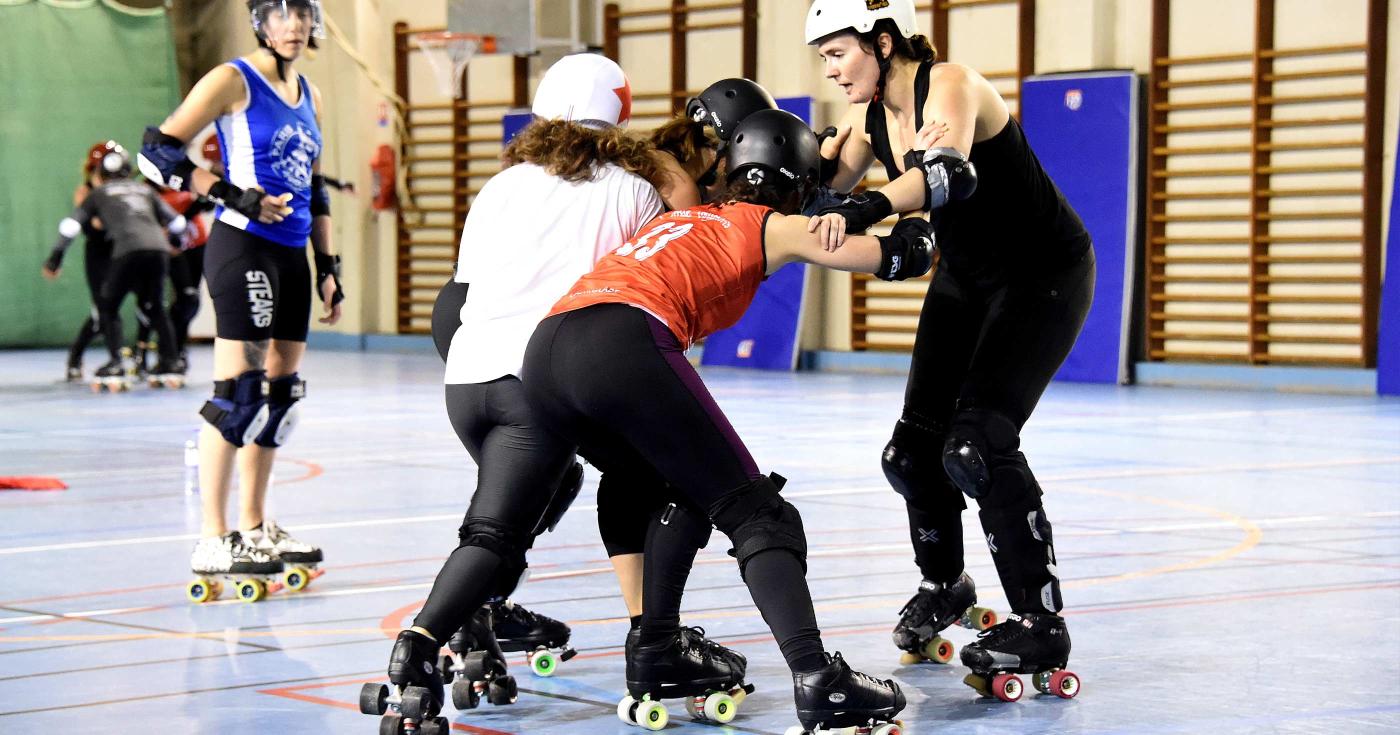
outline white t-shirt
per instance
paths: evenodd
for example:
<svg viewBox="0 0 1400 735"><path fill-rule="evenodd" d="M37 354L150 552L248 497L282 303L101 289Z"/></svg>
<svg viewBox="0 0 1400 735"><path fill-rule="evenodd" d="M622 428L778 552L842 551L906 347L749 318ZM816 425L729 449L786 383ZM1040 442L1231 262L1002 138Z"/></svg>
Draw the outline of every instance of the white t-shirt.
<svg viewBox="0 0 1400 735"><path fill-rule="evenodd" d="M532 164L517 164L490 179L475 199L464 226L455 281L470 284L459 327L453 337L446 365L446 384L484 383L508 375L520 376L526 346L540 320L580 277L663 210L662 199L648 181L611 164L601 167L592 181L569 183Z"/></svg>

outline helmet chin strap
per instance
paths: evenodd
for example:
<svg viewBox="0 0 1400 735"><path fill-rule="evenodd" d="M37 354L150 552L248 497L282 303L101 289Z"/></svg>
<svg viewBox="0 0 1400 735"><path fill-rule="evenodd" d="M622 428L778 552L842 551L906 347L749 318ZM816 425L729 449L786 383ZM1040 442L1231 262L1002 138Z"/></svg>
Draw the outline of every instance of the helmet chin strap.
<svg viewBox="0 0 1400 735"><path fill-rule="evenodd" d="M294 59L289 59L283 56L275 50L271 43L264 38L260 37L262 48L266 50L274 56L277 66L277 77L283 82L287 81L287 66L292 63Z"/></svg>

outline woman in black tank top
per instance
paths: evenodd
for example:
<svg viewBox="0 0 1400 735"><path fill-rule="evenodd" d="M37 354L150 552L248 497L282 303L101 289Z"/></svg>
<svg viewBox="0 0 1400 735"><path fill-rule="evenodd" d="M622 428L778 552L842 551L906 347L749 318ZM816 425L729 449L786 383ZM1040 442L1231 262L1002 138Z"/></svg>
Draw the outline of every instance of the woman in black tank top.
<svg viewBox="0 0 1400 735"><path fill-rule="evenodd" d="M975 499L998 573L1015 616L961 651L984 693L994 673L1047 673L1065 668L1069 652L1051 530L1037 482L1020 449L1019 432L1078 335L1092 299L1095 266L1089 237L1079 218L1041 166L998 92L977 71L939 61L926 39L915 34L912 0L868 4L815 0L808 17L808 43L817 46L829 78L842 87L852 105L825 151L824 181L839 191L850 191L878 160L894 182L886 188L888 203L866 194L843 206L852 229L892 212L916 209L907 197L926 188L941 257L921 312L903 413L883 454L882 467L893 488L906 499L912 543L923 580L894 629L894 640L912 663L937 646L937 635L976 602L975 587L965 571L961 516L967 496ZM1067 683L1055 691L1071 697L1078 687ZM1073 676L1065 672L1053 680L1062 683ZM1009 654L1021 664L1004 666Z"/></svg>

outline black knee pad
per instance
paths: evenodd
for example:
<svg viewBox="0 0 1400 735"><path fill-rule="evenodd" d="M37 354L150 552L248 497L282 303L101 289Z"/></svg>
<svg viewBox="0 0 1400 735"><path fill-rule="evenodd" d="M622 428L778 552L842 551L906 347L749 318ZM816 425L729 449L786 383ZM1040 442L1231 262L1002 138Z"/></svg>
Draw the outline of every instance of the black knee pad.
<svg viewBox="0 0 1400 735"><path fill-rule="evenodd" d="M459 547L473 546L489 550L501 558L502 562L497 576L496 591L508 588L507 593L518 583L526 568L525 554L529 546L530 537L522 530L489 519L470 518L459 529Z"/></svg>
<svg viewBox="0 0 1400 735"><path fill-rule="evenodd" d="M299 418L299 412L295 404L306 396L306 383L300 379L296 372L286 376L268 381L268 419L265 426L255 439L257 445L270 448L278 447L286 443L296 426Z"/></svg>
<svg viewBox="0 0 1400 735"><path fill-rule="evenodd" d="M711 536L712 526L708 518L702 514L675 503L670 503L656 515L658 534L666 534L659 538L665 541L700 549L707 545Z"/></svg>
<svg viewBox="0 0 1400 735"><path fill-rule="evenodd" d="M984 409L971 409L960 413L955 417L943 448L942 464L952 482L969 497L976 499L981 507L1011 507L1023 504L1028 498L1040 496L1040 490L1019 447L1019 430L1011 420L1000 412Z"/></svg>
<svg viewBox="0 0 1400 735"><path fill-rule="evenodd" d="M578 462L573 462L571 466L566 469L544 512L530 536L537 536L547 531L552 532L576 498L582 487L584 476L583 466Z"/></svg>
<svg viewBox="0 0 1400 735"><path fill-rule="evenodd" d="M640 479L630 474L613 471L604 471L600 478L597 499L599 533L609 557L644 553L647 529L653 515L660 510L664 503L661 499L660 487L654 486L643 487Z"/></svg>
<svg viewBox="0 0 1400 735"><path fill-rule="evenodd" d="M959 493L950 489L947 475L937 456L948 436L945 427L906 408L895 426L893 433L882 454L881 467L893 489L915 507L930 511L946 504L957 510L965 509L966 505Z"/></svg>
<svg viewBox="0 0 1400 735"><path fill-rule="evenodd" d="M805 573L807 550L805 535L799 511L779 496L779 487L773 478L765 476L751 481L729 493L712 505L709 511L715 526L728 536L735 546L731 553L738 560L742 576L748 561L761 552L773 549L789 550L800 559Z"/></svg>

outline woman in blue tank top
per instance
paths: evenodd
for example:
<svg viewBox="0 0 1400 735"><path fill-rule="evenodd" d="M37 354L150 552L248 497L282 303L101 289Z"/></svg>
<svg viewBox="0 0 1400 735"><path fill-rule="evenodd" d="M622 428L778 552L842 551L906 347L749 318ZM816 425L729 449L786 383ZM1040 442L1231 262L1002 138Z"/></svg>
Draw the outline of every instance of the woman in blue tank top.
<svg viewBox="0 0 1400 735"><path fill-rule="evenodd" d="M294 62L324 34L320 0L247 0L258 51L211 70L159 128L148 128L140 162L146 176L175 189L190 190L221 202L206 248L206 274L216 313L217 336L214 353L214 396L201 408L200 471L203 505L202 533L191 560L191 570L201 578L190 586L191 599L208 600L209 576L285 574L288 588L299 589L313 576L321 549L295 540L262 513L276 448L285 442L296 422L296 402L305 395L305 384L297 375L309 327L312 279L305 251L310 240L317 271L315 283L325 309L320 322L333 325L340 317L344 295L338 276L339 258L332 254L329 204L320 170L323 143L319 123L321 93L294 69ZM216 125L226 179L196 166L183 153L188 141L212 122ZM238 526L230 531L224 519L234 459L242 476Z"/></svg>

